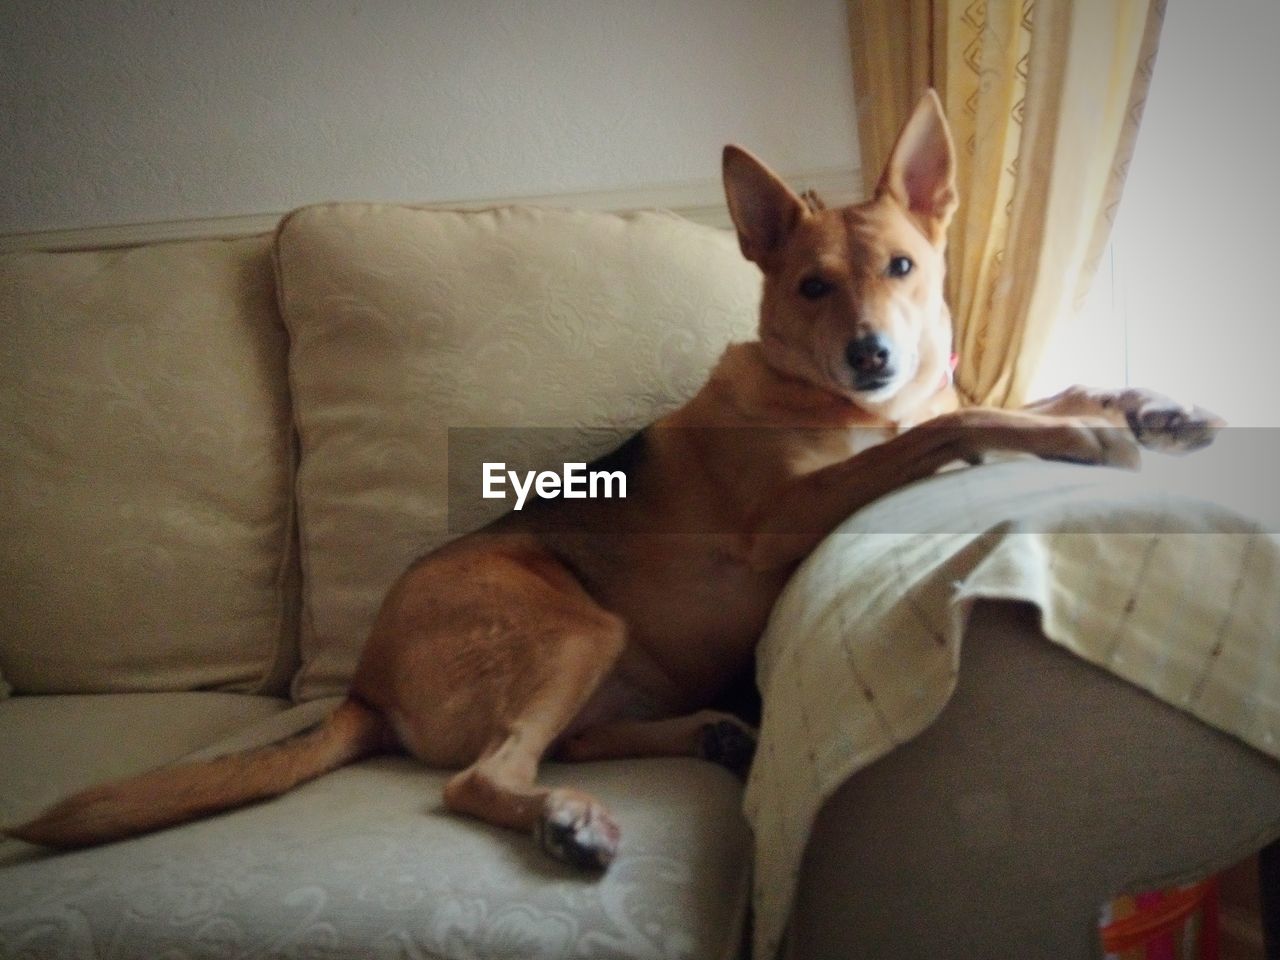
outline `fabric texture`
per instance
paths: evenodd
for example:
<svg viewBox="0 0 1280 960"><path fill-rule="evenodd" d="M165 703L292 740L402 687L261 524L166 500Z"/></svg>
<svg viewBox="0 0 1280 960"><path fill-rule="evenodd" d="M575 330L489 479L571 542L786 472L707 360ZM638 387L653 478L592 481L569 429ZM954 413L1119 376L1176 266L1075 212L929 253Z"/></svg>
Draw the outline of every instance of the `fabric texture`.
<svg viewBox="0 0 1280 960"><path fill-rule="evenodd" d="M610 805L624 831L619 859L600 877L551 861L526 837L442 811L440 794L448 775L403 758L380 758L345 768L269 802L171 830L80 852L49 854L11 840L0 844L0 940L5 956L56 956L68 960L147 957L445 958L717 960L738 956L748 895L749 833L740 811L741 785L722 768L690 759L545 766L545 782L589 789ZM311 720L318 702L288 710L277 700L218 694L15 697L0 706L0 814L15 818L30 816L54 793L142 768L223 737L221 747L244 746L250 728L272 736L292 714ZM242 730L227 727L238 715Z"/></svg>
<svg viewBox="0 0 1280 960"><path fill-rule="evenodd" d="M1035 608L999 602L979 602L966 627L956 690L937 720L917 737L846 780L820 810L804 857L784 954L788 959L887 958L894 960L971 960L990 957L1023 960L1100 960L1099 909L1118 894L1171 886L1211 876L1280 836L1280 764L1043 638Z"/></svg>
<svg viewBox="0 0 1280 960"><path fill-rule="evenodd" d="M18 253L0 258L0 471L6 485L0 527L0 670L18 694L221 689L256 692L279 686L292 665L296 586L292 581L291 434L285 373L285 335L274 306L269 237L229 241L159 244L143 248L80 253Z"/></svg>
<svg viewBox="0 0 1280 960"><path fill-rule="evenodd" d="M1209 453L1180 460L1161 458L1146 475L1022 460L948 472L884 498L850 518L811 555L781 596L758 650L758 679L766 703L759 748L748 786L746 809L755 831L755 957L775 956L814 816L833 791L853 773L919 734L939 715L955 687L960 657L959 643L971 603L980 598L1019 600L1038 606L1047 638L1273 757L1280 756L1280 541L1278 518L1251 519L1273 496L1275 472L1256 474L1238 498L1222 487L1222 464L1239 466L1228 446L1217 467Z"/></svg>
<svg viewBox="0 0 1280 960"><path fill-rule="evenodd" d="M521 208L458 212L383 205L339 204L302 209L283 221L277 241L278 296L291 339L290 375L301 448L298 491L304 591L302 667L293 690L300 700L334 693L346 686L381 598L410 560L484 520L450 494L451 428L497 428L507 457L546 468L558 459L589 460L693 394L728 340L749 338L756 325L760 286L759 271L741 257L733 235L660 213L617 215Z"/></svg>
<svg viewBox="0 0 1280 960"><path fill-rule="evenodd" d="M957 150L960 208L950 231L947 300L954 312L959 363L955 382L967 402L1013 406L1023 403L1053 326L1064 320L1087 290L1110 233L1152 76L1165 3L1155 0L847 0L862 165L868 191L873 190L898 132L926 87L933 86L941 96Z"/></svg>

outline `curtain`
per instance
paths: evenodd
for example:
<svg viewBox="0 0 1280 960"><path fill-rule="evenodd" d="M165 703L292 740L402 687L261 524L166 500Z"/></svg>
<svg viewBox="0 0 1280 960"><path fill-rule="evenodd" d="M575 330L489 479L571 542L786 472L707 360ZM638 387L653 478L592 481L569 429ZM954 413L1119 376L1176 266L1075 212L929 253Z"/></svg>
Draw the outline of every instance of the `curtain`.
<svg viewBox="0 0 1280 960"><path fill-rule="evenodd" d="M941 97L956 144L960 206L949 235L947 296L953 313L959 362L955 379L964 403L1009 406L1022 404L1053 325L1069 317L1086 292L1109 236L1148 91L1166 0L847 0L862 170L868 194L874 187L899 129L926 88L932 85Z"/></svg>

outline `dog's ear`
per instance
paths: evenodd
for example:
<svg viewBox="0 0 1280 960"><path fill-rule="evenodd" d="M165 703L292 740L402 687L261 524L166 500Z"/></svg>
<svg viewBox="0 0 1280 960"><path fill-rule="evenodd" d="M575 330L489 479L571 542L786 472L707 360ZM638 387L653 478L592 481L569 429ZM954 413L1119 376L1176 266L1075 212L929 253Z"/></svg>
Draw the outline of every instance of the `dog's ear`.
<svg viewBox="0 0 1280 960"><path fill-rule="evenodd" d="M723 177L729 211L737 232L742 253L746 258L763 266L773 252L779 249L800 221L807 215L804 203L778 176L747 150L731 144L723 149Z"/></svg>
<svg viewBox="0 0 1280 960"><path fill-rule="evenodd" d="M934 242L940 242L958 203L955 176L956 161L952 140L938 96L931 88L923 96L900 133L876 191L877 196L887 193L906 209L929 222Z"/></svg>

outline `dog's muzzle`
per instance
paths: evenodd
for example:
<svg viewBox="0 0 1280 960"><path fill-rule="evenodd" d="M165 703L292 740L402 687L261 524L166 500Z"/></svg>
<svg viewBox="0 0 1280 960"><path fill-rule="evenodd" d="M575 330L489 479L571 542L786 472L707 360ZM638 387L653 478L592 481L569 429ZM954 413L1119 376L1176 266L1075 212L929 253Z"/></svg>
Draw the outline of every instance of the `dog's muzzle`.
<svg viewBox="0 0 1280 960"><path fill-rule="evenodd" d="M890 341L878 333L870 333L850 342L846 348L846 358L852 372L854 389L860 392L869 392L878 390L891 383L896 374L892 345Z"/></svg>

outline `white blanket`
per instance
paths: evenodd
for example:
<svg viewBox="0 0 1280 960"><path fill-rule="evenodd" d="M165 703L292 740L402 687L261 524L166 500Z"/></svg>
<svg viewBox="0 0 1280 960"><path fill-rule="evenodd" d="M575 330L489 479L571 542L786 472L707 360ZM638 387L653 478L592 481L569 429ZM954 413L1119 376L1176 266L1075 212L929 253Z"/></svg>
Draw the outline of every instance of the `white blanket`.
<svg viewBox="0 0 1280 960"><path fill-rule="evenodd" d="M1271 755L1280 757L1280 546L1275 455L1259 450L1259 435L1239 431L1208 452L1186 458L1150 457L1141 474L1022 460L947 472L879 501L848 520L811 555L781 597L759 649L759 680L766 702L760 744L747 789L746 811L756 833L754 956L763 960L778 954L811 826L823 802L853 773L920 733L937 718L955 689L963 630L972 604L978 598L1009 598L1037 604L1049 639Z"/></svg>

